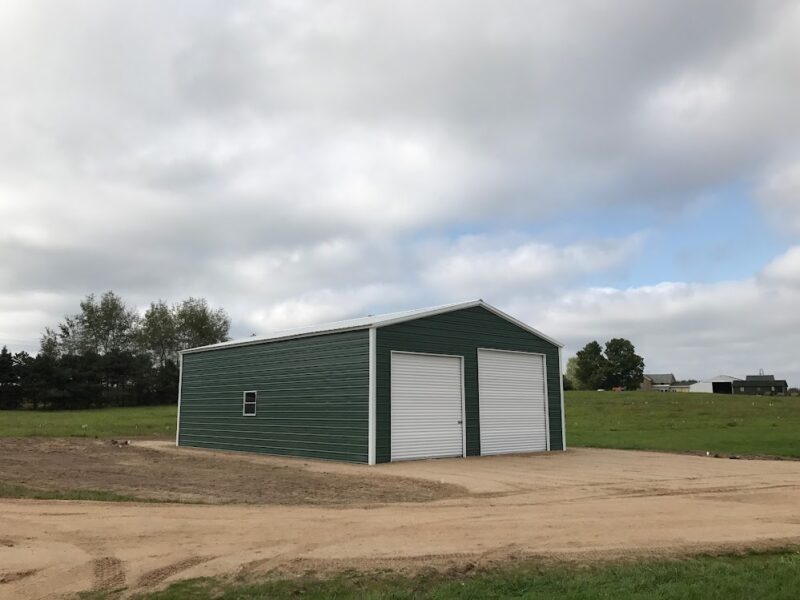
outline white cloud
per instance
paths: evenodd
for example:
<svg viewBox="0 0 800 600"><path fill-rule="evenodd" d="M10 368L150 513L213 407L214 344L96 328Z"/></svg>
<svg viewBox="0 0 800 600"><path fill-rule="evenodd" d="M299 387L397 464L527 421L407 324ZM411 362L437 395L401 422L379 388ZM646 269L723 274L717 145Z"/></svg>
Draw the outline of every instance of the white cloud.
<svg viewBox="0 0 800 600"><path fill-rule="evenodd" d="M760 190L759 194L761 202L771 219L781 228L800 235L800 162L796 162L777 170L769 175Z"/></svg>
<svg viewBox="0 0 800 600"><path fill-rule="evenodd" d="M669 283L625 289L603 288L576 289L558 298L533 304L515 303L508 306L509 311L525 318L535 326L568 344L568 351L572 353L593 339L603 342L613 337L625 337L631 339L645 358L649 370L657 372L673 372L680 378L703 378L722 372L738 376L756 373L761 368L787 378L796 385L800 382L800 366L795 349L800 346L800 313L798 309L798 248L794 248L768 264L761 277L706 284Z"/></svg>
<svg viewBox="0 0 800 600"><path fill-rule="evenodd" d="M762 272L762 276L765 281L778 284L800 286L800 246L794 246L785 253L775 259L766 266Z"/></svg>
<svg viewBox="0 0 800 600"><path fill-rule="evenodd" d="M421 267L421 280L430 288L453 297L472 298L491 293L496 298L506 298L512 295L552 296L556 291L580 278L599 273L606 273L622 267L631 260L633 253L641 247L642 236L638 235L626 239L589 242L560 246L529 240L517 233L497 236L481 235L466 235L449 244L432 244L424 247L424 258Z"/></svg>
<svg viewBox="0 0 800 600"><path fill-rule="evenodd" d="M396 285L368 285L356 288L335 290L327 289L276 302L266 309L254 311L247 320L259 332L274 331L318 323L331 322L354 316L363 316L371 312L370 307L388 302L393 303L409 302L411 294L409 290Z"/></svg>
<svg viewBox="0 0 800 600"><path fill-rule="evenodd" d="M800 343L800 314L796 309L799 300L797 292L764 285L753 279L712 284L663 283L659 285L627 289L592 289L576 291L554 302L508 306L510 311L527 319L530 323L566 343L569 355L594 338L602 343L615 336L631 339L645 359L648 370L656 372L674 372L678 378L703 378L722 372L741 377L755 373L762 368L797 385L800 380L800 360L794 350Z"/></svg>

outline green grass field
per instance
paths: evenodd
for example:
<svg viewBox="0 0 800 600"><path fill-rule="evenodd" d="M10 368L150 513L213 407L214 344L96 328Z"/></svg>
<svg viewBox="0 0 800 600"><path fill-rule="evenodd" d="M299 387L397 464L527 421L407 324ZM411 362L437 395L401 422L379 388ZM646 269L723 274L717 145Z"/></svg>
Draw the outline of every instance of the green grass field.
<svg viewBox="0 0 800 600"><path fill-rule="evenodd" d="M568 446L588 446L608 448L645 449L678 452L705 452L731 454L800 457L800 397L754 397L701 394L675 394L636 392L567 392L565 397ZM175 432L175 406L159 406L72 411L0 411L0 437L48 436L53 437L173 437Z"/></svg>
<svg viewBox="0 0 800 600"><path fill-rule="evenodd" d="M566 392L565 397L567 446L588 446L606 448L645 449L668 451L800 457L800 397L758 397L647 392Z"/></svg>
<svg viewBox="0 0 800 600"><path fill-rule="evenodd" d="M69 411L0 411L0 437L93 437L104 438L127 437L142 437L165 438L174 437L176 422L176 405L141 407L97 409Z"/></svg>
<svg viewBox="0 0 800 600"><path fill-rule="evenodd" d="M681 560L586 566L540 566L530 564L509 569L483 571L467 576L461 574L420 576L412 578L394 576L347 575L325 580L305 579L249 583L211 579L199 579L175 583L165 590L139 597L148 600L208 599L229 600L252 600L302 598L309 600L345 599L390 600L471 600L509 598L547 600L625 599L630 600L731 600L746 599L795 600L800 589L800 552L785 552L739 556L701 557Z"/></svg>

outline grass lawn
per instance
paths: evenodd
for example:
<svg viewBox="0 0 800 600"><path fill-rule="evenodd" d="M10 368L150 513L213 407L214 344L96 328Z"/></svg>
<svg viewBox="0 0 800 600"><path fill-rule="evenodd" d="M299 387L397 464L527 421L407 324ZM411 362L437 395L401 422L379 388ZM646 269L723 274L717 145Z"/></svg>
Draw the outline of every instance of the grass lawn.
<svg viewBox="0 0 800 600"><path fill-rule="evenodd" d="M465 574L447 575L434 574L410 578L398 576L343 575L327 580L306 579L249 583L212 579L190 580L173 584L165 590L139 597L148 600L209 599L230 600L302 598L309 600L337 599L400 600L407 599L468 600L508 598L573 600L606 599L676 600L797 599L800 588L800 552L784 552L740 556L702 557L681 560L586 566L544 566L530 565Z"/></svg>
<svg viewBox="0 0 800 600"><path fill-rule="evenodd" d="M174 437L175 433L177 407L173 405L141 407L97 409L68 411L32 411L28 410L10 411L0 411L0 437L94 437L103 438L126 437L142 437L165 438Z"/></svg>
<svg viewBox="0 0 800 600"><path fill-rule="evenodd" d="M567 446L705 452L731 454L800 457L800 397L774 397L646 392L590 392L577 391L565 393Z"/></svg>
<svg viewBox="0 0 800 600"><path fill-rule="evenodd" d="M568 446L588 446L610 448L641 449L800 457L800 397L756 397L646 392L579 392L566 392L565 402ZM176 406L117 408L71 411L0 411L0 437L154 437L168 438L174 436Z"/></svg>

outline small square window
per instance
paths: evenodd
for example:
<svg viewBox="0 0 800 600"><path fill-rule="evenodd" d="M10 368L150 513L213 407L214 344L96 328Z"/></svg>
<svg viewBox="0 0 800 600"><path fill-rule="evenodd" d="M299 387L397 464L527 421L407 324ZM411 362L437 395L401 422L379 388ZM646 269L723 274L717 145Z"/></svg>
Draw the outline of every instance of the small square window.
<svg viewBox="0 0 800 600"><path fill-rule="evenodd" d="M249 391L243 393L243 416L256 416L257 393L256 391Z"/></svg>

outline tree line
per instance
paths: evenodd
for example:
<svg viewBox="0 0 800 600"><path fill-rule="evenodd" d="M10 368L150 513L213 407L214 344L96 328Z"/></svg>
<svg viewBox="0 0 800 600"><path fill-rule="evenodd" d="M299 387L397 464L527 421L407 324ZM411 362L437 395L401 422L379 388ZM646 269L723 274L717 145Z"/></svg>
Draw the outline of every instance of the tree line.
<svg viewBox="0 0 800 600"><path fill-rule="evenodd" d="M112 290L97 298L91 293L80 304L80 312L67 316L53 328L47 327L41 338L39 352L33 356L23 351L12 354L4 345L0 351L0 409L65 409L162 404L176 402L179 373L178 354L183 349L229 340L230 318L223 309L212 309L204 298L190 298L169 306L163 301L153 302L143 316L132 309Z"/></svg>
<svg viewBox="0 0 800 600"><path fill-rule="evenodd" d="M596 340L589 343L573 357L568 360L564 381L565 389L591 390L620 388L630 390L638 389L643 381L644 367L644 359L636 353L634 345L629 340L622 338L615 338L605 343L605 350Z"/></svg>

